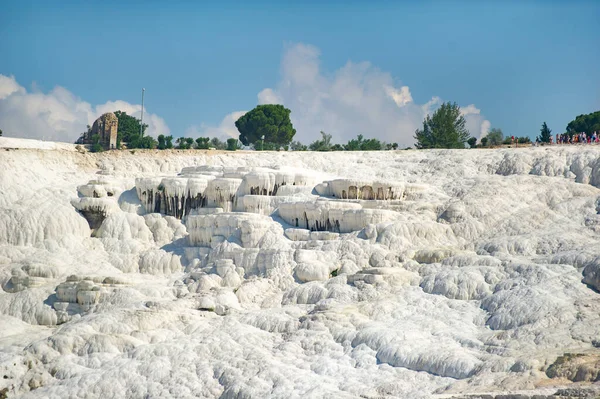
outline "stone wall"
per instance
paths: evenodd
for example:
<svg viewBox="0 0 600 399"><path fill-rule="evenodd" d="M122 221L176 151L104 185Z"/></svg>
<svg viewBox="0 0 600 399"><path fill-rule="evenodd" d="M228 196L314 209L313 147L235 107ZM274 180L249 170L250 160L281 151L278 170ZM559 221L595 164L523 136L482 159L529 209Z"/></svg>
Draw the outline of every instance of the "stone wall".
<svg viewBox="0 0 600 399"><path fill-rule="evenodd" d="M106 113L101 116L93 123L89 139L90 140L93 135L98 134L100 137L100 144L106 149L116 149L117 145L117 141L118 119L114 113Z"/></svg>

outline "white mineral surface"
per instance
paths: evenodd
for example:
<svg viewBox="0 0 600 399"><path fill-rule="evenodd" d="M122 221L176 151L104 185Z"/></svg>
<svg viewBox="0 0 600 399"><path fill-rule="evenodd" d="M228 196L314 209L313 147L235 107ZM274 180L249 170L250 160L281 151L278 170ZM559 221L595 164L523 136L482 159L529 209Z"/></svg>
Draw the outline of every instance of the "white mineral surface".
<svg viewBox="0 0 600 399"><path fill-rule="evenodd" d="M30 398L194 397L221 398L308 397L423 398L471 393L548 392L548 387L572 384L567 378L549 378L545 371L561 356L575 352L596 360L600 335L600 146L581 146L507 149L313 153L309 152L117 151L95 154L80 152L71 147L0 138L0 392ZM600 363L583 360L585 374L570 368L568 355L553 374L564 376L597 376Z"/></svg>

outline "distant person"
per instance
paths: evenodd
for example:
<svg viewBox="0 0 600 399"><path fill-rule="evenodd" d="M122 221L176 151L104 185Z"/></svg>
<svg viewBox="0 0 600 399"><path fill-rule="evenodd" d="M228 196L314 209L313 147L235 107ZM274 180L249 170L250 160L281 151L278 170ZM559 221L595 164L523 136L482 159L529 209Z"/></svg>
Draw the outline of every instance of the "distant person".
<svg viewBox="0 0 600 399"><path fill-rule="evenodd" d="M536 137L535 146L537 147L539 144L539 139L540 138Z"/></svg>

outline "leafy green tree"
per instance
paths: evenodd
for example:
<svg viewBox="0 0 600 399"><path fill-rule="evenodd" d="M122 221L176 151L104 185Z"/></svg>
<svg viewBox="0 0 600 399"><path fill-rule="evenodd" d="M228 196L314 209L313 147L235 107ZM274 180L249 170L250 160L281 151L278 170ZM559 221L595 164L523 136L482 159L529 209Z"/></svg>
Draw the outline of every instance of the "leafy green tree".
<svg viewBox="0 0 600 399"><path fill-rule="evenodd" d="M117 139L118 147L120 147L120 143L123 142L130 144L131 141L138 140L140 139L140 127L141 121L133 116L127 115L127 113L119 110L114 113L118 120ZM141 136L143 137L148 125L144 124L142 128ZM131 145L128 146L132 149Z"/></svg>
<svg viewBox="0 0 600 399"><path fill-rule="evenodd" d="M230 151L234 151L238 149L238 139L233 138L229 138L228 140L227 138L227 150Z"/></svg>
<svg viewBox="0 0 600 399"><path fill-rule="evenodd" d="M384 149L385 145L377 139L376 138L373 138L369 139L365 139L361 145L361 150L364 151L379 151Z"/></svg>
<svg viewBox="0 0 600 399"><path fill-rule="evenodd" d="M477 140L475 137L470 137L467 141L468 145L469 143L470 148L474 148L476 146Z"/></svg>
<svg viewBox="0 0 600 399"><path fill-rule="evenodd" d="M136 136L131 136L131 140L128 144L128 148L152 149L157 148L158 143L155 139L150 136L145 136L141 137L138 135L134 135Z"/></svg>
<svg viewBox="0 0 600 399"><path fill-rule="evenodd" d="M264 142L276 143L279 146L290 144L296 132L290 120L290 110L281 105L267 104L258 106L241 117L234 123L240 133L239 139L244 145L257 144L264 135Z"/></svg>
<svg viewBox="0 0 600 399"><path fill-rule="evenodd" d="M169 135L170 136L165 137L166 144L166 148L168 149L172 149L173 147L173 136Z"/></svg>
<svg viewBox="0 0 600 399"><path fill-rule="evenodd" d="M289 146L292 151L307 151L308 149L308 147L300 142L298 141L292 141Z"/></svg>
<svg viewBox="0 0 600 399"><path fill-rule="evenodd" d="M97 152L102 152L104 149L102 145L100 143L100 135L96 134L95 134L90 137L92 144L90 148L90 152L96 153Z"/></svg>
<svg viewBox="0 0 600 399"><path fill-rule="evenodd" d="M332 136L333 135L329 134L324 133L326 132L320 131L322 138L321 140L317 140L310 144L308 148L312 151L330 151L331 149L331 142Z"/></svg>
<svg viewBox="0 0 600 399"><path fill-rule="evenodd" d="M531 139L528 137L520 137L516 139L519 144L524 144L531 143Z"/></svg>
<svg viewBox="0 0 600 399"><path fill-rule="evenodd" d="M344 151L344 146L340 145L342 144L337 144L332 145L330 149L332 151Z"/></svg>
<svg viewBox="0 0 600 399"><path fill-rule="evenodd" d="M545 143L549 143L550 142L551 134L551 129L549 129L546 123L547 122L543 122L541 130L540 128L540 134L537 139L541 142Z"/></svg>
<svg viewBox="0 0 600 399"><path fill-rule="evenodd" d="M158 137L158 144L157 148L160 150L162 150L166 149L166 143L165 136L162 134L161 133Z"/></svg>
<svg viewBox="0 0 600 399"><path fill-rule="evenodd" d="M193 148L194 143L194 139L192 138L187 138L185 139L186 143L187 149L189 149Z"/></svg>
<svg viewBox="0 0 600 399"><path fill-rule="evenodd" d="M212 139L211 139L210 143L211 147L212 147L218 150L225 150L227 146L226 143L216 137Z"/></svg>
<svg viewBox="0 0 600 399"><path fill-rule="evenodd" d="M587 134L593 133L595 131L600 131L600 110L592 113L578 116L572 121L567 124L566 131L571 137L575 134L583 132Z"/></svg>
<svg viewBox="0 0 600 399"><path fill-rule="evenodd" d="M381 150L385 147L379 140L375 139L364 139L363 135L359 134L356 139L351 140L344 146L345 150L350 151L376 151Z"/></svg>
<svg viewBox="0 0 600 399"><path fill-rule="evenodd" d="M198 137L196 140L196 148L201 149L209 149L210 147L210 138L206 137Z"/></svg>
<svg viewBox="0 0 600 399"><path fill-rule="evenodd" d="M502 130L497 128L493 128L488 132L487 136L488 140L488 144L491 146L496 146L502 144L504 137Z"/></svg>
<svg viewBox="0 0 600 399"><path fill-rule="evenodd" d="M188 143L185 137L179 137L176 141L177 145L176 149L188 149L190 148Z"/></svg>
<svg viewBox="0 0 600 399"><path fill-rule="evenodd" d="M480 139L482 146L486 147L488 142L488 138L486 137L484 137Z"/></svg>
<svg viewBox="0 0 600 399"><path fill-rule="evenodd" d="M423 129L417 129L414 137L416 140L416 148L420 149L435 148L464 148L466 142L470 136L466 126L466 120L461 114L459 106L455 103L446 102L441 105L440 108L435 111L432 116L428 115L423 122Z"/></svg>

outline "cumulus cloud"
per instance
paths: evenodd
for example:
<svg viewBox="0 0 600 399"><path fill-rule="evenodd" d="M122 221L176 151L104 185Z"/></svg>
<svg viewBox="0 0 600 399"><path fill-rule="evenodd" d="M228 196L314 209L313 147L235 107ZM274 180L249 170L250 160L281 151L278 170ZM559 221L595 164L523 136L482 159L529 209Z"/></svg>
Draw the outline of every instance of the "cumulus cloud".
<svg viewBox="0 0 600 399"><path fill-rule="evenodd" d="M317 139L321 130L331 134L336 142L344 142L361 134L367 137L376 137L389 142L398 142L401 146L412 145L415 130L422 126L423 118L434 111L443 100L436 96L424 104L415 104L409 85L398 85L390 73L382 71L368 62L355 63L350 61L334 72L322 71L320 64L320 50L314 46L303 44L294 44L285 49L281 64L281 79L274 88L265 88L258 95L258 104L280 103L292 110L291 119L297 131L296 139L307 143ZM472 103L463 110L471 134L478 136L489 127L489 123Z"/></svg>
<svg viewBox="0 0 600 399"><path fill-rule="evenodd" d="M483 117L481 114L481 110L477 108L473 103L465 107L461 107L461 114L465 117L466 121L466 125L472 135L476 137L479 136L480 138L486 136L491 126L491 122Z"/></svg>
<svg viewBox="0 0 600 399"><path fill-rule="evenodd" d="M93 106L79 98L64 87L58 86L46 93L39 91L29 92L17 82L14 76L0 75L0 120L2 124L1 128L7 136L70 142L74 142L85 129L87 125L91 125L97 117L106 112L121 110L139 118L141 113L141 105L133 104L123 101L111 101ZM170 131L164 119L155 114L149 113L144 108L144 122L149 124L147 133L154 136L158 134L169 134Z"/></svg>
<svg viewBox="0 0 600 399"><path fill-rule="evenodd" d="M186 129L185 137L216 137L221 139L234 138L239 138L239 133L235 125L236 121L248 111L235 111L225 116L218 126L206 125L208 124L193 125Z"/></svg>

